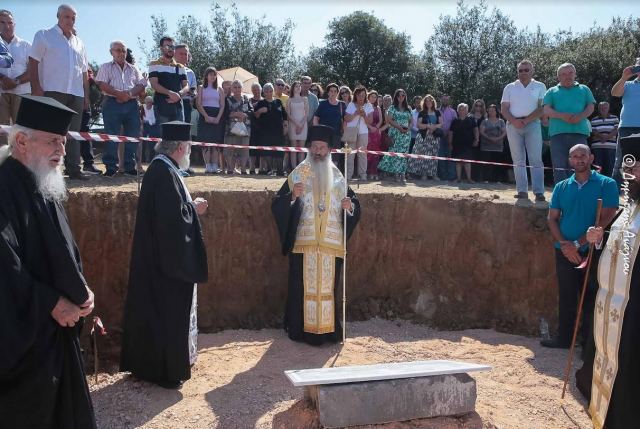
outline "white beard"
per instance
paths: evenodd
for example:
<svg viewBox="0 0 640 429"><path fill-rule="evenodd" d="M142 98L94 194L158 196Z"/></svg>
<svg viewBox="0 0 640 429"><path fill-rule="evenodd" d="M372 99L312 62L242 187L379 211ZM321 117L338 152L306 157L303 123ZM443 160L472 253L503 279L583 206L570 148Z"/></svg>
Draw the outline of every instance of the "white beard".
<svg viewBox="0 0 640 429"><path fill-rule="evenodd" d="M183 158L178 162L179 169L182 170L186 170L189 168L190 164L190 156L191 150L189 149L185 154Z"/></svg>
<svg viewBox="0 0 640 429"><path fill-rule="evenodd" d="M67 191L66 186L60 165L53 168L49 165L49 161L43 157L32 165L27 166L35 177L38 191L46 200L53 202L64 202L67 198Z"/></svg>
<svg viewBox="0 0 640 429"><path fill-rule="evenodd" d="M332 162L329 154L321 161L316 161L312 154L310 152L307 158L312 168L313 175L315 179L314 184L318 186L319 194L323 195L331 191L333 180L333 175Z"/></svg>
<svg viewBox="0 0 640 429"><path fill-rule="evenodd" d="M1 145L0 148L0 164L2 164L11 154L11 147L8 145Z"/></svg>

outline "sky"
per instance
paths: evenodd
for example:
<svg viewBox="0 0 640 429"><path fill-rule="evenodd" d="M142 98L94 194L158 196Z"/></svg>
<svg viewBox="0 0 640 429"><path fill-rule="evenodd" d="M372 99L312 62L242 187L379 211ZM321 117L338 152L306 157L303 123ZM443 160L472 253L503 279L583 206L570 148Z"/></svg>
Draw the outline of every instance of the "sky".
<svg viewBox="0 0 640 429"><path fill-rule="evenodd" d="M122 39L142 59L138 38L151 39L151 14L164 16L167 20L170 32L175 30L175 23L180 16L190 14L204 22L208 22L211 2L207 0L182 0L178 2L165 0L62 0L58 1L34 0L4 0L0 6L11 11L16 22L16 34L20 37L32 41L34 33L40 29L52 27L56 22L56 11L59 4L66 1L73 5L78 11L76 26L79 36L85 43L90 62L104 63L110 60L109 43L113 40ZM334 0L310 1L236 0L241 15L264 20L281 27L288 17L296 24L292 36L296 52L302 55L312 46L322 46L329 22L334 18L346 15L357 10L371 12L395 30L410 35L414 51L419 53L432 33L440 15L455 15L456 1L431 0L411 1L402 0L382 1ZM488 8L498 7L513 20L517 27L535 29L538 24L545 33L570 29L576 32L586 31L595 24L606 26L614 16L627 17L640 17L640 10L635 0L621 1L572 0L568 1L537 0L533 1L514 0L510 1L495 0L486 2ZM225 5L230 5L230 1L220 1Z"/></svg>

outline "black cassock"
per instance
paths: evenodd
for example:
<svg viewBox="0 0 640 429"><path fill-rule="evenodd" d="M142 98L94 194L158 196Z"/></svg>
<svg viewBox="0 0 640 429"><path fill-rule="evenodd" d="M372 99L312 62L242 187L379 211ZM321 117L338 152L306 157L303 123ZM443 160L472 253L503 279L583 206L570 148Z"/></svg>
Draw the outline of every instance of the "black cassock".
<svg viewBox="0 0 640 429"><path fill-rule="evenodd" d="M206 282L208 274L206 250L199 219L194 206L188 199L180 178L175 170L161 160L156 159L150 165L144 177L138 204L130 267L129 287L125 306L120 370L132 372L138 378L154 382L187 380L191 376L188 341L190 313L195 283Z"/></svg>
<svg viewBox="0 0 640 429"><path fill-rule="evenodd" d="M629 291L629 299L625 309L618 353L618 370L614 383L604 428L609 429L623 429L639 427L635 408L640 400L640 261L636 260L633 266ZM596 348L593 336L592 329L587 341L583 367L576 372L576 385L587 400L591 400L591 388L593 368ZM603 249L606 243L605 239ZM594 260L592 264L598 261Z"/></svg>
<svg viewBox="0 0 640 429"><path fill-rule="evenodd" d="M95 428L96 424L90 396L86 381L78 335L81 323L72 328L62 327L52 318L51 313L61 295L79 306L89 299L78 250L69 227L64 209L61 204L46 201L37 191L34 175L18 161L10 157L0 165L0 428L55 428L66 429Z"/></svg>
<svg viewBox="0 0 640 429"><path fill-rule="evenodd" d="M291 205L292 196L287 180L285 182L272 202L272 210L279 232L282 248L282 254L289 257L288 291L284 319L284 329L288 332L289 338L295 341L303 341L316 346L326 341L335 342L342 340L342 330L340 321L342 314L342 290L341 278L343 258L336 258L334 295L335 305L335 332L325 334L316 334L304 332L303 301L304 294L303 273L303 254L291 252L295 244L296 234L302 211L302 205L300 197ZM353 216L347 216L347 240L349 239L360 218L360 205L356 195L350 187L347 194L351 199L354 205Z"/></svg>

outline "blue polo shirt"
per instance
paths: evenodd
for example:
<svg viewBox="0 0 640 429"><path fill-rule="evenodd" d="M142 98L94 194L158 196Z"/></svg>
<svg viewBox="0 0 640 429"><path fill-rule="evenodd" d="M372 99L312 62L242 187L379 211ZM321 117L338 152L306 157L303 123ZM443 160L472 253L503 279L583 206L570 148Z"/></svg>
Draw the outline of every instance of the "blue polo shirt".
<svg viewBox="0 0 640 429"><path fill-rule="evenodd" d="M589 180L581 186L575 179L575 173L570 177L556 184L553 191L550 204L550 209L558 209L561 213L559 223L561 233L566 240L574 241L584 235L589 227L594 225L598 198L603 200L602 208L617 208L619 204L619 195L616 183L612 178L602 175L592 170ZM559 249L560 245L557 241L554 246ZM587 247L586 243L583 248Z"/></svg>
<svg viewBox="0 0 640 429"><path fill-rule="evenodd" d="M622 109L620 117L620 123L619 127L622 128L640 127L640 78L636 78L635 80L625 82L623 95L622 98Z"/></svg>

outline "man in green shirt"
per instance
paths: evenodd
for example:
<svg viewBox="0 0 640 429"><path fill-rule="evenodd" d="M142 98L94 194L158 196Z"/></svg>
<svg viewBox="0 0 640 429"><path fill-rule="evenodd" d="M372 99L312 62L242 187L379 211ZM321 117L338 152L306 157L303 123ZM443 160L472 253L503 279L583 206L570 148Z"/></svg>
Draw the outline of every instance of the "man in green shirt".
<svg viewBox="0 0 640 429"><path fill-rule="evenodd" d="M571 173L569 163L569 149L577 144L586 144L591 132L590 122L587 118L593 113L595 100L590 89L586 86L576 82L576 70L573 64L565 63L558 67L557 74L559 84L548 89L543 100L544 108L544 114L549 117L549 132L551 140L551 156L554 169L554 183L557 183L569 177Z"/></svg>

